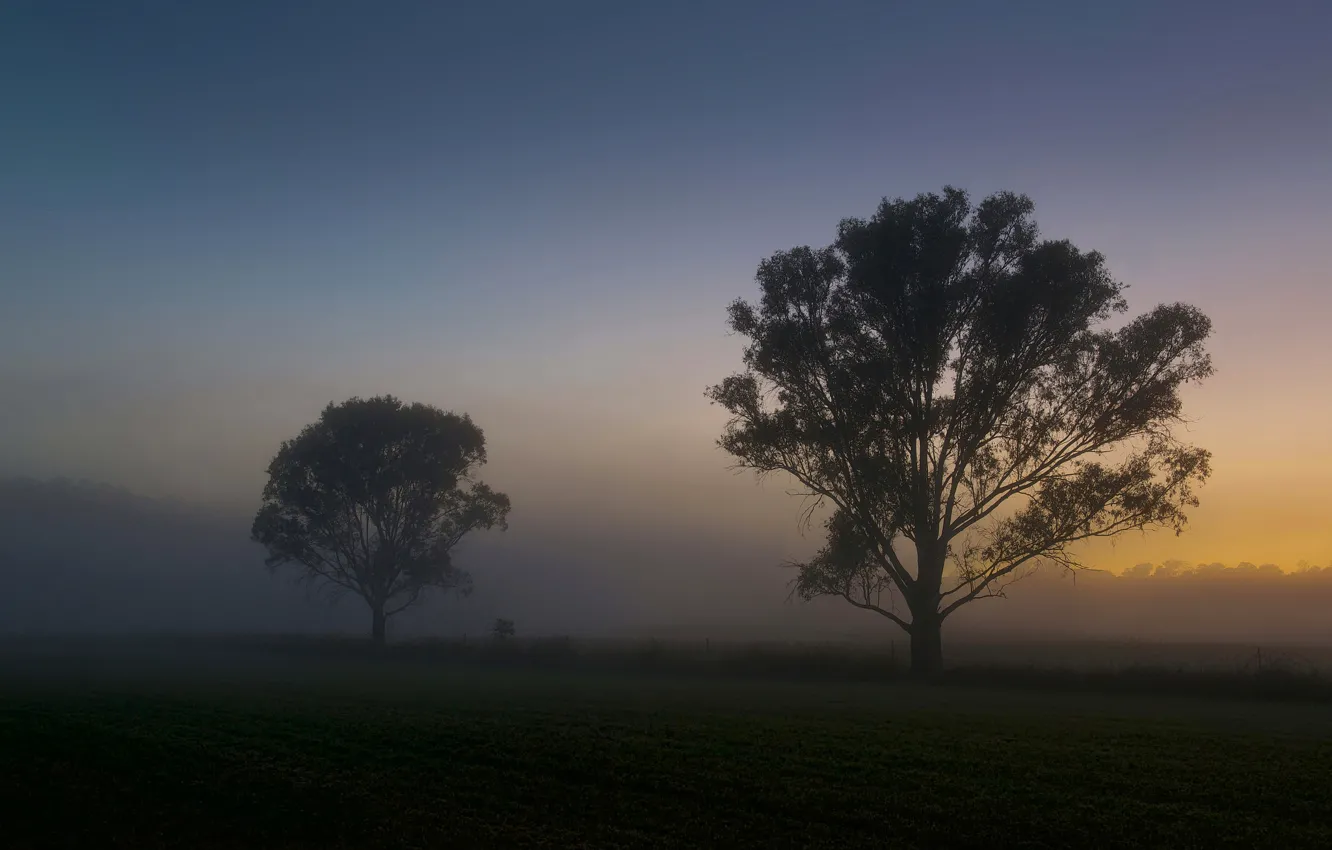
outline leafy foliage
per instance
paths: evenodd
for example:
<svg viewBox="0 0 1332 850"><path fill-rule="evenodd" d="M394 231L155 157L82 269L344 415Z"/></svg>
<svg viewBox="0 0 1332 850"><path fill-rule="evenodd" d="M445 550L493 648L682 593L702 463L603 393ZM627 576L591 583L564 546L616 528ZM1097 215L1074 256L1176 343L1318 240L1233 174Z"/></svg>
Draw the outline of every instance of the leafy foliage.
<svg viewBox="0 0 1332 850"><path fill-rule="evenodd" d="M453 564L452 550L471 531L507 526L510 499L474 478L474 470L486 460L484 435L469 418L418 403L407 405L390 395L327 406L318 421L284 444L270 465L262 505L253 523L252 538L268 548L267 566L300 565L306 578L361 595L376 613L377 622L410 606L430 587L469 593L472 579Z"/></svg>
<svg viewBox="0 0 1332 850"><path fill-rule="evenodd" d="M972 598L1000 594L1003 583L1041 559L1078 567L1070 547L1080 541L1153 526L1182 530L1197 487L1209 474L1209 453L1179 442L1174 428L1182 419L1180 388L1213 372L1203 345L1211 330L1208 318L1188 304L1163 305L1114 329L1107 322L1127 310L1123 285L1111 277L1099 252L1082 252L1067 241L1040 241L1030 198L1012 193L994 194L974 206L963 191L947 187L942 193L882 202L873 218L844 220L831 247L778 252L758 266L761 301L731 304L730 328L747 339L743 371L710 388L707 395L732 415L719 444L745 468L794 476L814 506L831 502L827 545L801 569L794 588L803 597L834 595L883 614L909 631L924 619L932 626ZM892 610L896 593L906 599L912 621Z"/></svg>

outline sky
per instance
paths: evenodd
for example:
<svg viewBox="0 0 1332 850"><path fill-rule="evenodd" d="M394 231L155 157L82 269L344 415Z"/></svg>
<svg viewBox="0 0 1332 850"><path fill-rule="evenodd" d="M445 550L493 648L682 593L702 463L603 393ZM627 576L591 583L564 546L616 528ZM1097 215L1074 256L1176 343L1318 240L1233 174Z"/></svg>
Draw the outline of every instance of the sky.
<svg viewBox="0 0 1332 850"><path fill-rule="evenodd" d="M734 474L715 442L725 418L702 391L739 367L740 342L726 333L726 304L754 294L757 262L779 249L830 242L841 217L869 215L879 200L957 185L979 196L1004 188L1030 194L1044 235L1104 252L1135 313L1176 299L1195 303L1214 320L1215 377L1185 395L1191 440L1214 451L1214 472L1186 534L1133 535L1083 550L1088 561L1114 569L1145 560L1325 562L1332 557L1332 404L1328 238L1332 222L1332 5L1322 2L983 3L785 2L86 2L11 0L0 13L0 474L82 477L239 511L254 509L270 456L330 401L386 393L469 413L486 432L491 459L483 477L512 496L515 545L595 549L598 540L616 540L622 583L641 568L666 582L682 543L713 550L720 571L736 551L764 564L813 550L782 482ZM707 594L709 577L697 571L680 594Z"/></svg>

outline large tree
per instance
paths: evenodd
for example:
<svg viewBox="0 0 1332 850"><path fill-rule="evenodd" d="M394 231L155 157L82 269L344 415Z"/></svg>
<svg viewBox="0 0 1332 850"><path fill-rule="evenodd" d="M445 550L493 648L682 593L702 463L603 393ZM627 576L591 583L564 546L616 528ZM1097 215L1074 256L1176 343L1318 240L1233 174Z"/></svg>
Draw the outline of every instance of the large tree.
<svg viewBox="0 0 1332 850"><path fill-rule="evenodd" d="M800 597L834 596L890 619L910 635L912 671L929 674L942 666L941 625L950 614L979 597L1001 595L1003 586L1043 561L1077 568L1076 543L1160 525L1179 532L1209 470L1209 453L1180 442L1181 387L1213 372L1204 345L1211 323L1199 310L1184 304L1162 305L1132 320L1110 321L1127 310L1123 285L1111 277L1101 254L1039 238L1029 197L999 192L974 205L964 191L946 187L942 193L882 202L872 219L844 219L831 247L778 252L758 266L761 302L731 304L730 327L745 339L744 370L708 390L709 397L732 415L719 444L744 468L793 476L814 508L829 503L826 545L799 570L794 586Z"/></svg>
<svg viewBox="0 0 1332 850"><path fill-rule="evenodd" d="M469 574L454 565L453 548L471 531L507 526L510 499L475 479L475 469L486 461L484 434L468 417L419 403L405 404L391 395L327 405L318 420L282 446L268 468L269 480L263 492L263 504L253 523L252 538L268 549L267 566L297 565L306 579L359 595L371 609L373 640L383 642L387 619L417 602L430 587L466 593L472 588Z"/></svg>

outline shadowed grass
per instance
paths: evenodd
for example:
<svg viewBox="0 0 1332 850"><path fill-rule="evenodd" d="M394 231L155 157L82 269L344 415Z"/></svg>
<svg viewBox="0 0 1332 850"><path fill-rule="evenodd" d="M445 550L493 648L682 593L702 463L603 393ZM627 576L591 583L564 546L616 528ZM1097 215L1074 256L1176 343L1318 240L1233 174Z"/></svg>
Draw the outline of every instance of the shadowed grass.
<svg viewBox="0 0 1332 850"><path fill-rule="evenodd" d="M277 682L105 684L96 692L63 686L10 685L0 704L0 797L8 847L927 847L1332 846L1332 802L1326 793L1332 750L1325 723L1295 735L1279 731L1301 706L1240 708L1254 723L1225 725L1189 719L1197 704L1136 701L1137 712L1108 713L1105 704L1072 695L1044 701L993 690L653 679L516 671L432 673L419 665L347 664Z"/></svg>

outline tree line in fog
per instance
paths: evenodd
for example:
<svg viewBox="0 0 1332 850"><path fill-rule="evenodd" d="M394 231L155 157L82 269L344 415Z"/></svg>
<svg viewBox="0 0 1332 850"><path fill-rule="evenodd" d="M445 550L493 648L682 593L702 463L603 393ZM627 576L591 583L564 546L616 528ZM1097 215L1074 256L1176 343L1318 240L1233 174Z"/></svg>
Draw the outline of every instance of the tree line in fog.
<svg viewBox="0 0 1332 850"><path fill-rule="evenodd" d="M1290 570L1273 563L1256 564L1248 561L1242 561L1232 566L1219 562L1193 563L1175 558L1159 563L1143 562L1119 572L1120 579L1180 579L1308 577L1318 577L1332 581L1332 561L1325 566L1301 560Z"/></svg>

